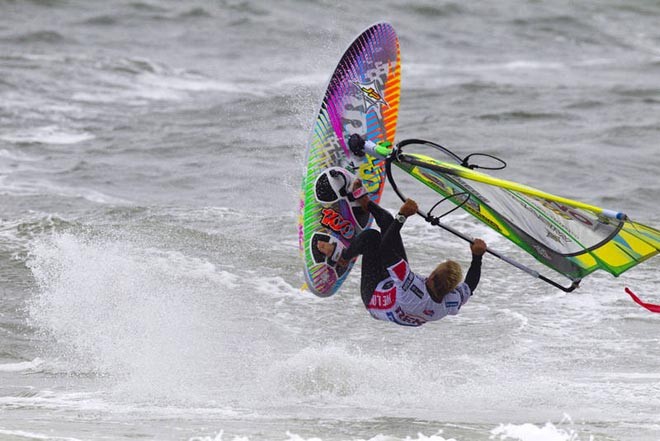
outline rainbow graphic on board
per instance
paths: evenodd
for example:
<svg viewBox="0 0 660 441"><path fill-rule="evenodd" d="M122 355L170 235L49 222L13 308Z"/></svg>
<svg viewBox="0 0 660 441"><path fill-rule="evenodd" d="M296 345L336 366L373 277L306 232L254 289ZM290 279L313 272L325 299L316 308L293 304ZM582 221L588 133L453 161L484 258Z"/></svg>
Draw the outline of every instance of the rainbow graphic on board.
<svg viewBox="0 0 660 441"><path fill-rule="evenodd" d="M299 219L299 243L304 262L304 273L308 289L318 296L329 297L337 291L352 268L353 261L345 269L326 264L324 256L317 251L315 242L333 237L348 246L352 237L370 225L361 225L352 211L349 202L341 198L331 203L319 201L315 193L315 181L321 173L331 167L341 167L358 176L374 202L380 200L385 181L384 160L367 155L362 157L354 156L346 144L350 135L357 134L372 142L394 141L400 97L400 50L398 36L389 23L378 23L369 27L355 39L342 56L329 82L307 146L306 165L302 179Z"/></svg>

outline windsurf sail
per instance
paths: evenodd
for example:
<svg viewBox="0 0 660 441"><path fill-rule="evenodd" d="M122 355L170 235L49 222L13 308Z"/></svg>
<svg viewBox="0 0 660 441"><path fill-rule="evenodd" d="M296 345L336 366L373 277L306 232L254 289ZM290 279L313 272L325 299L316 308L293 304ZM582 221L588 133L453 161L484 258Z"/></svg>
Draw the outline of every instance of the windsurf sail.
<svg viewBox="0 0 660 441"><path fill-rule="evenodd" d="M510 181L499 179L475 170L462 159L440 145L425 140L406 140L400 142L390 157L390 161L413 177L458 206L532 255L541 263L570 279L574 283L567 291L574 289L582 278L599 269L617 276L660 252L660 230L632 221L623 213L568 199ZM421 146L432 149L433 155L403 152L403 146ZM429 213L426 217L438 224L438 219ZM393 188L397 188L390 171L389 175Z"/></svg>

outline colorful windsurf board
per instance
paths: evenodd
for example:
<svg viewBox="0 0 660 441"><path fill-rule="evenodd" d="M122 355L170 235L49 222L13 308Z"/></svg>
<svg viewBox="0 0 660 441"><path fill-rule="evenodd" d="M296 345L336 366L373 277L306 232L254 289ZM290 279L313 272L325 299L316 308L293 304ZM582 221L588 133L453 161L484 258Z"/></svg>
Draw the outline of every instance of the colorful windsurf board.
<svg viewBox="0 0 660 441"><path fill-rule="evenodd" d="M358 177L372 200L379 202L385 181L384 160L368 155L358 156L349 150L348 139L353 133L373 142L394 141L398 112L400 92L400 52L398 36L389 23L378 23L369 27L356 38L341 58L329 82L313 127L306 154L306 166L303 174L299 222L299 243L304 262L304 273L308 290L321 297L329 297L337 291L349 273L354 262L350 262L348 266L332 265L317 247L318 241L338 241L347 247L355 236L370 225L371 220L346 198L326 191L328 187L326 180L338 175L328 171L342 169Z"/></svg>

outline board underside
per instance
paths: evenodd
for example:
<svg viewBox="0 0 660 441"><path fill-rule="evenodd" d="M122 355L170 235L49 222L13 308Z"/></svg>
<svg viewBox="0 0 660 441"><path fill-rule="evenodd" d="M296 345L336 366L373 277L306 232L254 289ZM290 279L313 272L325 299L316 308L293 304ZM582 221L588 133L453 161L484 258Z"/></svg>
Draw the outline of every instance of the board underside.
<svg viewBox="0 0 660 441"><path fill-rule="evenodd" d="M299 222L299 243L304 262L304 272L308 290L321 297L329 297L338 290L353 266L353 261L345 269L327 265L325 258L315 247L319 240L326 241L332 236L348 247L352 239L370 224L360 225L351 214L349 202L342 198L332 203L320 202L315 195L315 181L322 172L331 167L342 167L359 177L373 201L379 202L385 181L384 161L370 156L358 157L352 154L347 144L350 135L357 134L373 142L394 141L400 96L400 57L399 40L392 26L387 23L378 23L368 28L356 38L343 55L329 82L307 146L306 168L303 174Z"/></svg>

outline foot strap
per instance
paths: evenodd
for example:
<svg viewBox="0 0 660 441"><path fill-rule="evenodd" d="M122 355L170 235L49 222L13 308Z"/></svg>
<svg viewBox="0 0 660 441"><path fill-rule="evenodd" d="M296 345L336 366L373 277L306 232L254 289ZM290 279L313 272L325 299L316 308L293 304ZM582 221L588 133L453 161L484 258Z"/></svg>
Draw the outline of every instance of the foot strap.
<svg viewBox="0 0 660 441"><path fill-rule="evenodd" d="M365 186L361 186L351 192L347 192L345 195L348 199L349 201L353 202L360 198L368 193L364 187Z"/></svg>
<svg viewBox="0 0 660 441"><path fill-rule="evenodd" d="M357 177L353 174L344 169L334 168L329 170L330 176L334 178L338 178L343 180L343 184L338 190L339 196L347 198L350 202L354 202L361 197L367 194L365 187L361 185L361 186L352 191L349 190L357 179Z"/></svg>
<svg viewBox="0 0 660 441"><path fill-rule="evenodd" d="M334 243L335 247L333 252L331 256L328 256L328 265L335 266L339 261L343 259L342 254L346 247L342 242L334 237L331 237L329 243Z"/></svg>

